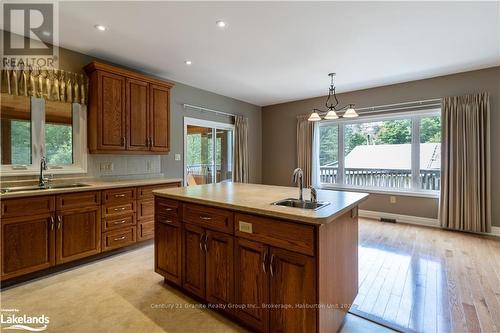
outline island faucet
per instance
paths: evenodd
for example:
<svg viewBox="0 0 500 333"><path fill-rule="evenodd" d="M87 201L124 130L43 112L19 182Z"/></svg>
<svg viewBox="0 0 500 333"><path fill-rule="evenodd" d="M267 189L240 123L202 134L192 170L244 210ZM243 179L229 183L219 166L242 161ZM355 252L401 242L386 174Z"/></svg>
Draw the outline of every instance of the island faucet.
<svg viewBox="0 0 500 333"><path fill-rule="evenodd" d="M44 187L46 186L46 182L44 177L43 175L43 171L46 170L47 170L47 162L45 156L42 156L40 163L40 167L39 182L38 186L40 187Z"/></svg>
<svg viewBox="0 0 500 333"><path fill-rule="evenodd" d="M303 172L301 168L296 168L293 172L293 181L295 184L299 183L299 200L302 201L303 201Z"/></svg>

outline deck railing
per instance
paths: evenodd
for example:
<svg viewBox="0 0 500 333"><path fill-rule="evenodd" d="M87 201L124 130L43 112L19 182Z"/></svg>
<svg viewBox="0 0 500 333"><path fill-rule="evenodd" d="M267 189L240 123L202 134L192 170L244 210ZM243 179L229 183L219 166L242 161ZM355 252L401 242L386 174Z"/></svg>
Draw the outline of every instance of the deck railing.
<svg viewBox="0 0 500 333"><path fill-rule="evenodd" d="M344 184L371 187L384 187L410 189L411 187L411 170L387 169L372 169L350 168L345 168ZM420 170L420 189L427 190L440 190L440 170ZM339 177L338 172L338 167L326 166L320 166L320 182L326 184L332 184L337 183Z"/></svg>

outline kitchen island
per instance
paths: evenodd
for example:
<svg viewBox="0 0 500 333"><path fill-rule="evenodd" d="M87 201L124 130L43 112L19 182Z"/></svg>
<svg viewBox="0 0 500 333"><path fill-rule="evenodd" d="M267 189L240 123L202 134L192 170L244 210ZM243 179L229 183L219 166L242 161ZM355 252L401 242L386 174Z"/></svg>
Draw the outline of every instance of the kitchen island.
<svg viewBox="0 0 500 333"><path fill-rule="evenodd" d="M166 282L179 288L188 294L255 331L264 332L334 332L338 330L345 315L357 294L358 282L358 236L357 213L359 203L367 198L368 194L336 191L318 191L318 200L328 202L326 206L316 210L280 206L271 204L285 198L297 198L298 188L236 183L220 183L154 191L155 199L155 271L165 277Z"/></svg>

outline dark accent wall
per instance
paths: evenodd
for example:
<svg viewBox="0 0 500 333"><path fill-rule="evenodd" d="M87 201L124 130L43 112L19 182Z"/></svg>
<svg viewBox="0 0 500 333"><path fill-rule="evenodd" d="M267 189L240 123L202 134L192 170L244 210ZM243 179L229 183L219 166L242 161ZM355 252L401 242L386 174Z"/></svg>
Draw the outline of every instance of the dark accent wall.
<svg viewBox="0 0 500 333"><path fill-rule="evenodd" d="M486 91L490 93L491 115L491 129L492 213L493 225L500 226L500 205L495 204L500 196L500 176L498 172L500 168L500 66L486 69L450 75L357 91L350 92L338 95L342 103L355 103L358 108L365 107L453 96ZM263 184L291 185L291 172L296 166L296 115L308 113L313 107L321 107L324 103L325 96L262 107L263 139ZM362 209L431 218L438 218L438 199L402 196L397 196L397 204L390 204L388 195L378 194L372 196L362 205Z"/></svg>

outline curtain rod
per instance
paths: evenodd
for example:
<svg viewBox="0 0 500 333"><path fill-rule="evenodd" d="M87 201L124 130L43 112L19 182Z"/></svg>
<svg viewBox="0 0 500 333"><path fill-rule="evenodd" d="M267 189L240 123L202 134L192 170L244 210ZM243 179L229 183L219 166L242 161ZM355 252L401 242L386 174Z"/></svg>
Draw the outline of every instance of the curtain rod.
<svg viewBox="0 0 500 333"><path fill-rule="evenodd" d="M411 109L415 109L427 107L436 107L441 105L441 99L429 99L425 100L397 103L384 105L368 107L360 108L356 108L356 111L359 112L368 114L369 113L386 112L404 110Z"/></svg>
<svg viewBox="0 0 500 333"><path fill-rule="evenodd" d="M184 108L188 108L197 109L201 111L205 111L223 115L231 117L235 117L237 115L235 114L229 113L217 110L207 108L199 106L189 104L183 103L185 104L182 104Z"/></svg>

